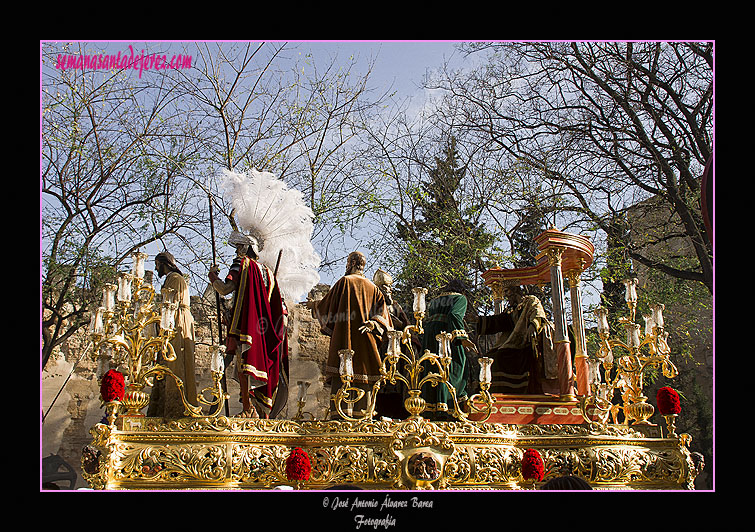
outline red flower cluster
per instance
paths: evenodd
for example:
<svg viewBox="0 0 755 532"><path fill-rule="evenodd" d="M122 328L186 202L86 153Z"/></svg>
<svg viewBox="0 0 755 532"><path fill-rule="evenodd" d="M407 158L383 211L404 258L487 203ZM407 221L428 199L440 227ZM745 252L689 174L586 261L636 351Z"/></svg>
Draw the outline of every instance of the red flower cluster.
<svg viewBox="0 0 755 532"><path fill-rule="evenodd" d="M124 376L116 370L110 369L103 377L101 383L100 391L102 399L105 403L116 400L120 401L123 400L125 393L125 387Z"/></svg>
<svg viewBox="0 0 755 532"><path fill-rule="evenodd" d="M544 478L545 472L544 462L539 452L534 449L527 449L523 454L521 466L522 475L525 480L529 480L533 479L540 481Z"/></svg>
<svg viewBox="0 0 755 532"><path fill-rule="evenodd" d="M309 457L305 451L298 447L293 449L286 461L286 475L288 480L301 481L305 481L309 479L311 471L311 466Z"/></svg>
<svg viewBox="0 0 755 532"><path fill-rule="evenodd" d="M659 410L662 415L679 414L681 410L680 403L680 398L677 392L673 389L669 387L663 387L658 390L656 399Z"/></svg>

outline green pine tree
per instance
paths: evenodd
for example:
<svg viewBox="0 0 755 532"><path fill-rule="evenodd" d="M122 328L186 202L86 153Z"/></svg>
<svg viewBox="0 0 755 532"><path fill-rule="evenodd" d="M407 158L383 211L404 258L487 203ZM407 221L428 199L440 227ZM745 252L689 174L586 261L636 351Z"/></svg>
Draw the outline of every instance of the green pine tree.
<svg viewBox="0 0 755 532"><path fill-rule="evenodd" d="M489 291L484 286L480 274L492 266L486 255L497 239L479 221L482 207L469 201L463 194L462 185L466 170L459 164L455 138L451 138L443 148L428 176L414 192L418 215L412 224L397 223L397 235L406 247L396 279L397 294L402 304L410 304L412 300L411 288L421 286L428 288L428 297L436 296L451 279L459 279L468 287L468 314L476 313L490 303Z"/></svg>

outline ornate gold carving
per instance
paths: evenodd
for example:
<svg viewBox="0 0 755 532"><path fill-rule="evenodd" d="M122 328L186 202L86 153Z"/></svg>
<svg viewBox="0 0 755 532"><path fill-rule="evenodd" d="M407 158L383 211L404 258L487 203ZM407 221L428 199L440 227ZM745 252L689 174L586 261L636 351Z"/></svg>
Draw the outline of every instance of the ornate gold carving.
<svg viewBox="0 0 755 532"><path fill-rule="evenodd" d="M566 469L588 481L596 489L691 489L699 468L687 449L691 438L683 433L678 439L649 438L628 425L508 425L459 421L438 423L416 418L401 422L379 421L340 421L300 422L220 417L190 418L163 423L158 418L147 418L144 430L118 430L113 426L98 424L92 429L93 441L90 447L100 453L94 466L91 457L84 477L94 489L269 489L288 482L285 476L285 461L293 447L302 447L310 457L312 473L304 488L315 489L346 483L372 489L521 489L520 457L526 448L538 448L546 464L546 481Z"/></svg>
<svg viewBox="0 0 755 532"><path fill-rule="evenodd" d="M163 300L159 308L155 303L155 291L151 284L144 282L143 262L147 255L138 251L133 254L134 273L120 273L118 279L118 285L107 284L103 292L103 305L93 314L89 330L89 339L93 348L92 357L103 355L125 363L128 369L125 397L121 403L121 411L128 416L138 416L149 401L149 395L143 391L146 386L152 386L155 379L173 378L178 388L185 415L197 417L205 415L200 406L193 406L186 396L183 381L168 366L158 363L159 353L167 361L174 361L176 357L171 341L175 334L175 312L179 305L175 300L175 290L167 288L162 290ZM221 381L223 372L222 355L215 346L213 353L213 387L204 389L194 400L203 405L215 406L214 415L219 415L227 397L222 388ZM210 393L214 398L209 400L204 397L204 393ZM219 358L221 366L215 363Z"/></svg>

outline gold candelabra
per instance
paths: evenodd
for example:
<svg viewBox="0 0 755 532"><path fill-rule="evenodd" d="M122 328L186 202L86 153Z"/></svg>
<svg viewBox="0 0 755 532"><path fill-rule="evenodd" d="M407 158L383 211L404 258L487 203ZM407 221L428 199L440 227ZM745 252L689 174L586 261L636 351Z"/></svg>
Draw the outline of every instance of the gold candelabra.
<svg viewBox="0 0 755 532"><path fill-rule="evenodd" d="M161 291L162 301L158 306L155 302L155 291L150 282L145 282L144 265L147 254L136 251L133 255L133 268L131 272L120 272L116 284L110 283L103 288L102 304L92 315L89 328L89 338L94 348L92 352L94 357L103 356L118 364L124 363L127 369L125 394L119 408L124 415L140 416L142 409L149 404L149 396L143 389L154 384L154 379L173 378L179 391L185 414L191 417L199 417L203 415L201 407L192 405L186 399L183 380L157 358L159 353L167 363L177 358L171 341L175 335L175 317L178 306L175 290L166 288ZM196 400L200 404L214 406L214 416L218 415L227 397L222 388L223 362L223 347L212 346L211 369L214 385L201 391ZM203 396L207 391L215 398L208 400Z"/></svg>
<svg viewBox="0 0 755 532"><path fill-rule="evenodd" d="M624 411L625 424L649 425L649 418L654 414L654 407L648 403L644 391L643 377L646 369L660 366L665 377L674 379L678 374L678 370L669 358L670 350L667 342L668 334L665 330L663 314L664 304L652 305L650 314L642 316L645 322L644 332L635 320L637 307L636 279L628 279L623 282L625 286L625 300L629 309L629 317L620 317L619 321L626 331L626 341L611 337L608 322L608 310L602 307L595 310L598 332L600 339L599 347L595 357L590 359L591 385L591 394L582 399L582 408L585 415L589 406L594 407L599 421L605 423L610 412L615 424L620 408ZM621 392L623 405L614 405L612 401L614 393L617 389ZM624 354L618 356L614 354L614 348L620 348ZM600 371L601 365L605 379L603 383Z"/></svg>
<svg viewBox="0 0 755 532"><path fill-rule="evenodd" d="M422 321L425 316L425 304L426 288L413 288L414 298L413 308L416 324L407 326L402 330L389 330L387 351L381 362L380 377L373 386L367 407L361 419L371 419L374 415L377 395L383 383L395 384L399 381L406 385L408 397L404 400L404 406L412 418L419 418L426 408L426 401L421 396L421 389L425 384L446 386L453 400L454 415L460 420L468 420L468 415L460 408L454 387L449 381L449 373L451 362L451 343L458 338L468 339L466 332L461 330L440 333L436 337L439 343L438 354L432 353L428 350L418 357L414 351L411 340L413 333L423 334ZM339 373L343 385L333 397L336 410L344 419L355 421L359 419L354 417L353 406L364 397L365 390L353 386L353 371L352 360L355 352L349 349L339 350L340 362ZM471 413L484 415L482 421L486 421L491 416L494 399L489 392L491 377L490 366L493 360L485 356L479 359L481 365L480 378L480 392L471 397L468 402ZM433 364L437 370L423 374ZM399 368L400 361L404 363L402 372ZM474 348L474 344L470 342L464 345ZM402 348L402 344L406 347L407 355ZM481 402L482 408L478 407Z"/></svg>

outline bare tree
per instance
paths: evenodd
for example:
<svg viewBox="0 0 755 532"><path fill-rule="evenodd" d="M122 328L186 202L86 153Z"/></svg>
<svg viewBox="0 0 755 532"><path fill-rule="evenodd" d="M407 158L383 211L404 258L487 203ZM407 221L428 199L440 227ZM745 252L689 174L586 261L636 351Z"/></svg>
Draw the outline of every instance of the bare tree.
<svg viewBox="0 0 755 532"><path fill-rule="evenodd" d="M181 135L185 123L169 72L161 72L141 79L121 67L94 71L83 68L62 68L61 58L97 57L101 52L78 45L45 45L43 50L41 183L43 263L42 297L43 309L43 333L42 364L46 364L53 349L86 323L90 306L98 301L101 286L128 257L131 252L170 234L189 234L203 224L196 217L192 208L194 193L181 179L194 154Z"/></svg>
<svg viewBox="0 0 755 532"><path fill-rule="evenodd" d="M43 364L54 348L87 323L88 310L99 301L101 286L128 257L133 250L155 243L171 250L185 267L191 284L200 294L206 286L206 272L211 262L208 200L216 201L218 216L228 212L215 188L214 174L223 167L241 170L252 168L271 171L304 194L315 214L316 237L324 250L356 225L366 210L364 174L353 172L359 160L357 135L381 101L381 93L374 97L368 85L371 63L358 75L355 61L343 63L332 58L324 64L283 43L148 43L146 53L191 58L191 68L142 72L98 60L114 50L107 46L47 43L43 50L42 224L43 262ZM223 246L218 247L221 254L230 252Z"/></svg>
<svg viewBox="0 0 755 532"><path fill-rule="evenodd" d="M652 200L654 209L666 210L694 251L695 263L687 264L648 254L646 243L625 242L630 258L677 278L698 281L713 291L712 246L700 210L701 180L705 166L712 156L713 112L713 43L614 42L610 43L520 43L466 44L463 50L476 55L487 51L486 62L469 71L446 71L430 85L446 90L449 95L437 113L448 125L477 135L479 144L499 156L499 169L491 169L487 177L510 176L515 166L535 173L540 181L551 186L550 200L561 224L576 223L608 232L610 223ZM656 231L666 239L669 231Z"/></svg>
<svg viewBox="0 0 755 532"><path fill-rule="evenodd" d="M222 167L241 171L251 168L273 172L290 186L302 192L315 216L315 232L313 236L323 257L323 267L339 263L339 240L352 231L365 213L364 175L353 171L359 160L359 134L372 112L380 108L384 93L373 94L369 86L373 58L368 58L364 71L357 72L357 60L333 57L315 60L304 45L290 45L286 43L198 43L197 69L185 74L184 87L187 98L198 106L202 123L207 129L195 142L202 145L201 151L206 157L203 187L213 187L210 176ZM223 213L229 211L215 190L210 190L219 202ZM336 257L327 254L335 249Z"/></svg>

